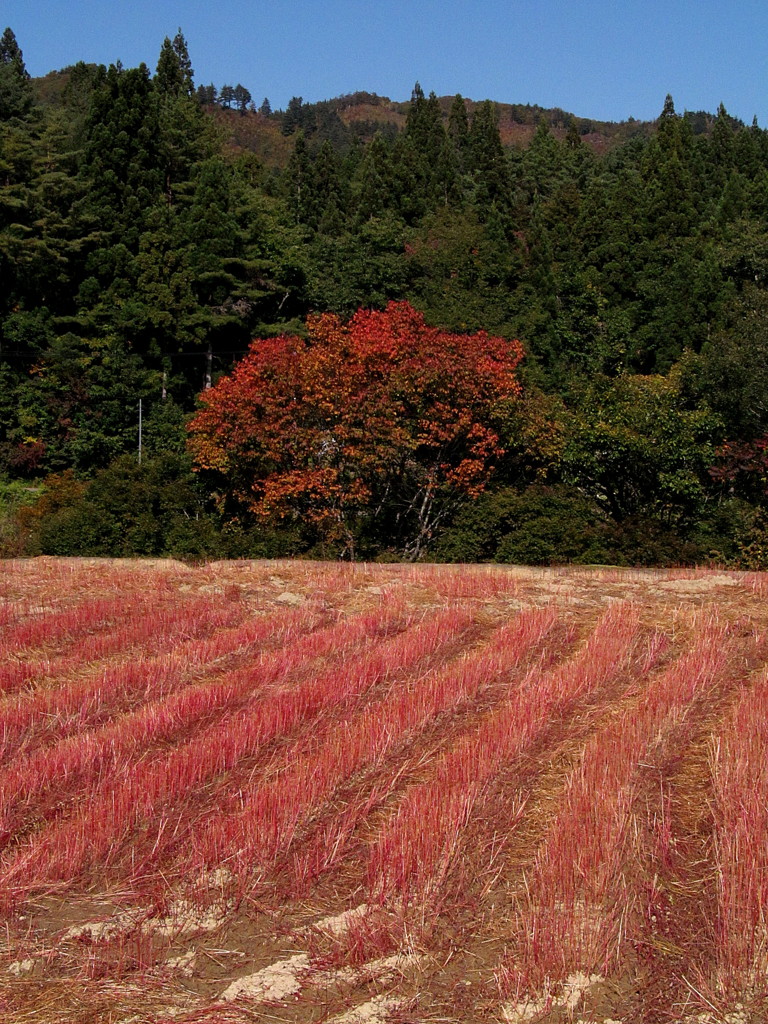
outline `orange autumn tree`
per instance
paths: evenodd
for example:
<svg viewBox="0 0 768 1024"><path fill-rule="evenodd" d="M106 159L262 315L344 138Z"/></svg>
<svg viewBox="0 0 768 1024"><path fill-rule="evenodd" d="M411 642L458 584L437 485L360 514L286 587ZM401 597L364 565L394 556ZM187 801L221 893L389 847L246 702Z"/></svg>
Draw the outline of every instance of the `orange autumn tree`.
<svg viewBox="0 0 768 1024"><path fill-rule="evenodd" d="M499 429L520 388L516 370L523 354L521 344L480 332L469 335L451 333L426 325L422 315L405 302L390 303L384 311L360 310L347 324L330 314L309 318L307 340L292 336L256 341L232 373L200 397L201 408L190 423L189 443L197 467L219 475L223 494L266 520L294 520L313 530L316 538L342 545L347 556L354 557L362 539L416 559L458 499L480 494L503 452Z"/></svg>

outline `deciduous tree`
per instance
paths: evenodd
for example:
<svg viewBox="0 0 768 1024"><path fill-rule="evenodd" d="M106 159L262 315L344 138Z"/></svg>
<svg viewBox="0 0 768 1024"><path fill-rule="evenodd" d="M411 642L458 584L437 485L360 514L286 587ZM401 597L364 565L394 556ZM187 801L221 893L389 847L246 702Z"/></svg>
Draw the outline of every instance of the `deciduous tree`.
<svg viewBox="0 0 768 1024"><path fill-rule="evenodd" d="M423 316L406 303L390 303L384 312L361 310L346 324L332 314L315 317L308 322L308 340L287 336L253 343L249 354L230 374L202 396L202 407L191 424L190 444L197 466L217 473L227 493L262 518L304 522L314 530L317 538L341 545L350 558L370 536L410 558L420 557L442 520L460 499L480 494L503 451L499 430L507 408L520 392L516 369L522 357L521 344L479 332L472 335L454 334L426 325Z"/></svg>

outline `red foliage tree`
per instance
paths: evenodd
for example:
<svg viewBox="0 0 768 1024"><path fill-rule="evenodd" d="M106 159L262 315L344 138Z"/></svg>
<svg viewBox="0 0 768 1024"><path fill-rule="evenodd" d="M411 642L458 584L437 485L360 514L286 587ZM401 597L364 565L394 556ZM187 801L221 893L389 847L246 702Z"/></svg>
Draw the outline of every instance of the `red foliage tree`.
<svg viewBox="0 0 768 1024"><path fill-rule="evenodd" d="M342 543L351 558L362 530L373 528L382 542L395 546L407 557L418 558L441 520L459 497L481 492L503 450L498 429L509 404L520 391L516 371L523 354L521 344L485 334L459 335L428 326L408 303L392 303L383 311L360 311L346 324L331 314L309 319L307 341L293 336L253 341L249 353L228 376L201 396L201 408L190 424L190 445L197 467L221 473L226 493L263 518L296 519L314 526L323 538Z"/></svg>

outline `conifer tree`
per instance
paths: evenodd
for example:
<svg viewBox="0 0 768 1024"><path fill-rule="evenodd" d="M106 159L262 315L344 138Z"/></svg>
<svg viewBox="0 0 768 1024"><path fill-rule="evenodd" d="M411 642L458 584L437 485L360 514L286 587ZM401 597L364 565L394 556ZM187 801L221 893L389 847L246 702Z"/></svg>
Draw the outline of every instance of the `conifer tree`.
<svg viewBox="0 0 768 1024"><path fill-rule="evenodd" d="M461 94L457 94L452 103L448 123L448 135L455 153L458 166L462 172L466 171L469 157L470 139L469 119L465 102Z"/></svg>
<svg viewBox="0 0 768 1024"><path fill-rule="evenodd" d="M316 226L316 200L314 170L308 154L304 133L300 131L296 136L294 149L285 172L286 190L287 201L295 222L312 227Z"/></svg>
<svg viewBox="0 0 768 1024"><path fill-rule="evenodd" d="M495 207L497 213L504 214L508 211L510 203L510 179L508 162L501 143L498 124L498 111L494 104L487 100L477 107L473 115L470 132L471 169L475 183L476 204L482 220L490 214L491 208Z"/></svg>
<svg viewBox="0 0 768 1024"><path fill-rule="evenodd" d="M123 69L118 65L112 65L94 92L86 130L85 150L82 171L92 182L87 204L99 222L99 226L121 246L135 253L145 217L153 201L162 194L163 180L158 96L145 64L137 68Z"/></svg>
<svg viewBox="0 0 768 1024"><path fill-rule="evenodd" d="M176 96L181 93L183 86L183 76L178 57L168 36L166 36L163 41L158 61L154 83L159 92L164 95Z"/></svg>
<svg viewBox="0 0 768 1024"><path fill-rule="evenodd" d="M202 106L212 106L216 104L218 100L218 91L212 83L206 86L202 85L198 86L195 95L198 103Z"/></svg>
<svg viewBox="0 0 768 1024"><path fill-rule="evenodd" d="M290 135L300 129L303 125L302 97L293 96L290 101L287 108L282 117L282 131L284 135Z"/></svg>
<svg viewBox="0 0 768 1024"><path fill-rule="evenodd" d="M23 59L23 55L16 39L15 35L10 27L6 27L0 39L0 64L5 65L10 65L18 78L28 80L30 76L26 69Z"/></svg>
<svg viewBox="0 0 768 1024"><path fill-rule="evenodd" d="M413 91L401 147L401 155L411 166L410 172L404 176L411 179L399 191L408 208L407 217L419 216L427 209L439 203L444 195L444 183L437 180L436 172L446 138L439 102L433 91L426 99L418 81ZM396 171L401 160L396 157L395 165Z"/></svg>
<svg viewBox="0 0 768 1024"><path fill-rule="evenodd" d="M29 75L24 64L22 52L11 28L7 27L0 38L0 120L6 120L12 117L22 117L30 111L33 99L29 83Z"/></svg>
<svg viewBox="0 0 768 1024"><path fill-rule="evenodd" d="M319 152L314 167L315 184L320 216L318 227L323 234L335 235L341 232L344 222L343 210L346 206L345 191L342 181L340 161L330 142L326 138Z"/></svg>
<svg viewBox="0 0 768 1024"><path fill-rule="evenodd" d="M233 94L234 100L239 111L243 116L246 112L247 107L251 100L251 94L249 90L241 84L239 83L234 87Z"/></svg>
<svg viewBox="0 0 768 1024"><path fill-rule="evenodd" d="M692 145L689 130L682 118L676 114L672 97L667 95L658 123L657 134L648 147L645 155L644 166L647 229L651 235L664 235L669 238L686 235L690 230L695 214L691 170Z"/></svg>
<svg viewBox="0 0 768 1024"><path fill-rule="evenodd" d="M182 80L181 88L183 93L188 96L192 96L194 93L193 71L186 41L181 29L179 28L173 40L172 45L173 50L177 58Z"/></svg>
<svg viewBox="0 0 768 1024"><path fill-rule="evenodd" d="M393 169L388 147L381 133L377 132L367 149L357 171L358 186L357 205L357 219L361 222L380 215L386 210L392 208L394 197Z"/></svg>

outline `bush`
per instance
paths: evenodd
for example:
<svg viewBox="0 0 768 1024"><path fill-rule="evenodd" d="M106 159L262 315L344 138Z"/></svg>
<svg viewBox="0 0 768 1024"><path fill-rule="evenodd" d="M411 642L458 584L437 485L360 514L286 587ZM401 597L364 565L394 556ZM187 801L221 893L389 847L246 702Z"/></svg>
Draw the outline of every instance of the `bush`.
<svg viewBox="0 0 768 1024"><path fill-rule="evenodd" d="M510 488L486 494L464 507L436 546L438 560L471 562L482 561L529 564L546 564L567 562L596 563L612 561L607 524L597 504L574 489L563 486L534 486L520 493Z"/></svg>
<svg viewBox="0 0 768 1024"><path fill-rule="evenodd" d="M8 482L0 481L0 557L5 558L14 557L24 553L24 538L19 523L19 516L22 509L34 504L39 496L40 488L22 481L16 481Z"/></svg>
<svg viewBox="0 0 768 1024"><path fill-rule="evenodd" d="M738 500L719 505L687 529L675 527L649 515L636 514L617 521L606 514L596 500L571 487L534 485L521 492L509 488L486 494L464 507L436 546L436 557L444 561L491 561L515 564L541 565L562 563L661 566L715 563L747 568L768 567L768 528L754 508Z"/></svg>
<svg viewBox="0 0 768 1024"><path fill-rule="evenodd" d="M215 517L207 509L206 500L185 456L165 455L139 464L133 456L122 456L88 482L77 480L71 471L46 478L40 498L18 519L26 553L66 556L92 556L133 557L137 556L218 557L223 551Z"/></svg>

